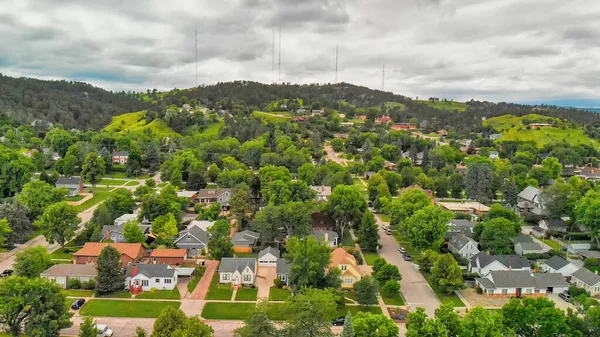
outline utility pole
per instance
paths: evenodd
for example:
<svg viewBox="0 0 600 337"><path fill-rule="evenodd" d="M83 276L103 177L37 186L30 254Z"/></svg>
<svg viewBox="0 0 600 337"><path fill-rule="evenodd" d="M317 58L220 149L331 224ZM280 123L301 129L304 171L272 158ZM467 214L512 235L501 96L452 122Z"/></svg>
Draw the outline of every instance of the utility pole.
<svg viewBox="0 0 600 337"><path fill-rule="evenodd" d="M338 45L336 45L336 54L335 71L335 82L333 83L338 83Z"/></svg>
<svg viewBox="0 0 600 337"><path fill-rule="evenodd" d="M278 65L278 83L281 83L281 23L279 26L279 48Z"/></svg>
<svg viewBox="0 0 600 337"><path fill-rule="evenodd" d="M195 82L197 88L198 86L198 48L197 29L197 24L195 27Z"/></svg>

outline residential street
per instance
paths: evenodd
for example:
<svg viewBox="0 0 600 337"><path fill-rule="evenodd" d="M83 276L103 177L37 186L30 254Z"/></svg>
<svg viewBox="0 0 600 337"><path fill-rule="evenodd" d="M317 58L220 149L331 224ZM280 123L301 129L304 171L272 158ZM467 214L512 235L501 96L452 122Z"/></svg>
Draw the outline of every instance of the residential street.
<svg viewBox="0 0 600 337"><path fill-rule="evenodd" d="M441 303L421 273L416 269L412 263L404 260L401 254L398 250L399 245L394 237L385 233L381 226L384 223L376 213L375 215L379 228L380 242L383 246L378 255L383 257L390 263L396 265L399 269L402 276L401 285L401 291L409 307L410 311L414 311L417 307L421 307L425 308L426 312L430 317L434 315L434 310L439 307Z"/></svg>
<svg viewBox="0 0 600 337"><path fill-rule="evenodd" d="M325 145L324 147L326 151L328 159L336 163L343 165L347 165L347 160L342 158L339 158L335 152L330 145Z"/></svg>

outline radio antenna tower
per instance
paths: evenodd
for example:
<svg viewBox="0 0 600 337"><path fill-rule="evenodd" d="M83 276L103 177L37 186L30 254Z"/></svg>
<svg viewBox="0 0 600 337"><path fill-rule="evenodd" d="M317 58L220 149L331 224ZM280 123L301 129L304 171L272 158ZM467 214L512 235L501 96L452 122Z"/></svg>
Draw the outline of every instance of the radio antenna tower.
<svg viewBox="0 0 600 337"><path fill-rule="evenodd" d="M279 26L279 45L278 66L278 83L281 83L281 23Z"/></svg>
<svg viewBox="0 0 600 337"><path fill-rule="evenodd" d="M335 82L333 83L338 83L338 46L336 43L336 54L335 71Z"/></svg>
<svg viewBox="0 0 600 337"><path fill-rule="evenodd" d="M272 84L275 84L275 27L273 24L272 29Z"/></svg>
<svg viewBox="0 0 600 337"><path fill-rule="evenodd" d="M198 86L198 48L197 29L197 25L195 25L195 82L197 88Z"/></svg>
<svg viewBox="0 0 600 337"><path fill-rule="evenodd" d="M380 90L385 91L385 65L384 63L382 70L382 89Z"/></svg>

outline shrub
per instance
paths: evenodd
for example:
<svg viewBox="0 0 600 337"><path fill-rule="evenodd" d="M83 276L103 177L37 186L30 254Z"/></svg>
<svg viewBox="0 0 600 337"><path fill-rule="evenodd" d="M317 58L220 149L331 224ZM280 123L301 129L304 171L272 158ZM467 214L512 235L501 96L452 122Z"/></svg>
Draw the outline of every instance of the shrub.
<svg viewBox="0 0 600 337"><path fill-rule="evenodd" d="M584 261L584 266L588 267L591 266L597 266L598 264L598 260L595 258L586 258Z"/></svg>
<svg viewBox="0 0 600 337"><path fill-rule="evenodd" d="M375 274L376 273L377 273L381 267L387 264L387 261L383 258L377 258L373 263L372 267Z"/></svg>
<svg viewBox="0 0 600 337"><path fill-rule="evenodd" d="M275 287L280 288L282 287L282 283L280 279L279 278L275 278L274 281L274 283Z"/></svg>
<svg viewBox="0 0 600 337"><path fill-rule="evenodd" d="M463 280L468 280L473 281L474 279L479 277L479 274L477 273L473 273L466 271L464 272L463 273Z"/></svg>
<svg viewBox="0 0 600 337"><path fill-rule="evenodd" d="M85 281L81 283L81 288L87 290L94 290L96 286L96 284L95 280L91 280L86 282Z"/></svg>
<svg viewBox="0 0 600 337"><path fill-rule="evenodd" d="M350 249L348 252L354 256L356 260L359 265L363 264L363 261L362 256L358 250Z"/></svg>
<svg viewBox="0 0 600 337"><path fill-rule="evenodd" d="M586 295L587 295L587 293L585 289L576 287L575 286L571 286L570 288L569 286L569 295L572 297L577 297L583 294Z"/></svg>
<svg viewBox="0 0 600 337"><path fill-rule="evenodd" d="M400 285L397 281L393 280L389 280L385 282L385 283L381 288L380 290L382 294L383 295L387 297L392 297L398 294L400 290Z"/></svg>
<svg viewBox="0 0 600 337"><path fill-rule="evenodd" d="M399 271L397 266L389 264L386 263L386 264L379 268L378 272L375 274L375 278L380 282L385 282L389 280L394 280L398 281L401 280L401 275Z"/></svg>
<svg viewBox="0 0 600 337"><path fill-rule="evenodd" d="M69 285L70 288L73 289L81 289L81 284L79 280L77 279L71 279Z"/></svg>
<svg viewBox="0 0 600 337"><path fill-rule="evenodd" d="M477 294L483 294L483 289L481 287L477 286L475 289Z"/></svg>

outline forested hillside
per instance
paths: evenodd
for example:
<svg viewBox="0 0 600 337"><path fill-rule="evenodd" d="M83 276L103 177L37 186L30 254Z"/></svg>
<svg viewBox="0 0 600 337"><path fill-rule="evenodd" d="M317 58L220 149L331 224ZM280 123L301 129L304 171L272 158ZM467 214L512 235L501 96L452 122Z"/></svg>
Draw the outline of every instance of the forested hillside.
<svg viewBox="0 0 600 337"><path fill-rule="evenodd" d="M65 128L90 129L98 129L108 124L113 116L128 112L142 110L151 104L128 96L124 93L113 93L86 83L69 81L50 81L27 78L14 78L0 74L0 113L5 113L15 120L22 122L42 121L57 124L62 124Z"/></svg>

